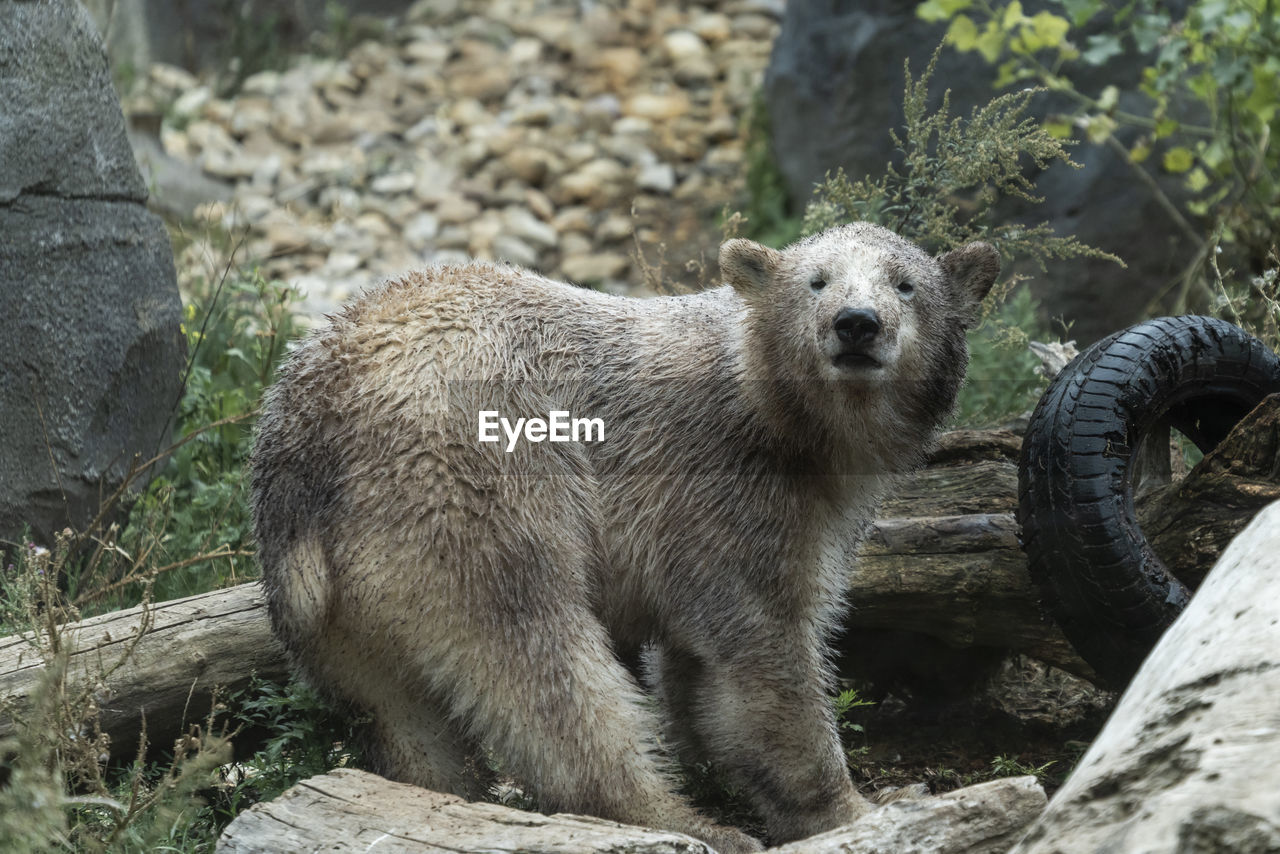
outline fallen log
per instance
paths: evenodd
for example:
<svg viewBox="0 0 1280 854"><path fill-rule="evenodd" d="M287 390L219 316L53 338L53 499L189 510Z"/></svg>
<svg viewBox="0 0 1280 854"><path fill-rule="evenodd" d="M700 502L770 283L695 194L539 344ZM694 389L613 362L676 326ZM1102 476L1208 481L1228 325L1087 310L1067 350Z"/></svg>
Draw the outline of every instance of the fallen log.
<svg viewBox="0 0 1280 854"><path fill-rule="evenodd" d="M897 854L1004 854L1010 845L1041 812L1046 804L1045 792L1033 776L999 779L928 798L896 801L873 811L849 826L768 850L782 854L846 854L850 852L893 852Z"/></svg>
<svg viewBox="0 0 1280 854"><path fill-rule="evenodd" d="M1010 854L1070 854L1100 851L1280 851L1280 646L1280 600L1275 591L1280 574L1280 503L1271 504L1231 543L1188 606L1156 646L1124 693L1111 717L1062 789Z"/></svg>
<svg viewBox="0 0 1280 854"><path fill-rule="evenodd" d="M288 851L362 852L372 850L414 854L472 851L532 854L568 854L589 851L608 851L620 854L712 854L710 846L682 834L638 828L596 818L561 814L547 816L489 803L468 802L456 796L426 790L353 769L338 769L300 782L272 801L260 803L239 814L224 830L214 851L218 854L273 854Z"/></svg>
<svg viewBox="0 0 1280 854"><path fill-rule="evenodd" d="M712 850L704 843L681 834L629 826L590 817L560 814L548 816L487 803L469 803L455 796L434 792L351 769L340 769L302 781L271 802L258 803L232 820L217 842L216 854L273 854L280 851L366 851L374 848L412 854L472 851L548 854L605 850L622 854L707 854ZM874 811L848 827L772 850L785 854L882 850L916 854L996 854L1044 808L1045 795L1032 776L994 781L920 801L899 801Z"/></svg>
<svg viewBox="0 0 1280 854"><path fill-rule="evenodd" d="M271 633L259 584L253 583L151 606L149 614L141 607L118 611L62 627L63 647L70 651L66 674L68 688L93 685L101 730L110 736L112 759L128 759L135 755L144 717L149 744L166 750L189 723L203 723L210 711L215 688L224 693L246 687L253 675L282 682L288 674L284 650ZM0 637L0 699L12 700L17 717L47 672L44 660L27 635ZM12 734L17 723L13 718L0 716L0 739ZM110 668L111 674L104 682L102 673Z"/></svg>
<svg viewBox="0 0 1280 854"><path fill-rule="evenodd" d="M1076 653L1059 629L1040 608L1017 537L1016 510L1020 436L1005 430L962 430L943 434L925 469L903 480L882 507L857 560L849 588L850 612L845 623L865 649L866 631L913 632L939 640L949 647L1001 649L1028 655L1090 680L1095 672Z"/></svg>

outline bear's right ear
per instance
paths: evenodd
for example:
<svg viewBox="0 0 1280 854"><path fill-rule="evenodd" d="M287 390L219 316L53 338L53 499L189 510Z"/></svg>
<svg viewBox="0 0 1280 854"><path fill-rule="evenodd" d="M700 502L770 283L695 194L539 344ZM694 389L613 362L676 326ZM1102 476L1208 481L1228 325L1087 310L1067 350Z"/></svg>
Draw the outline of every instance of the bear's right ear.
<svg viewBox="0 0 1280 854"><path fill-rule="evenodd" d="M997 250L990 244L983 242L972 242L939 256L937 260L950 280L962 323L968 328L973 326L980 316L982 302L993 285L1000 271L1000 259Z"/></svg>
<svg viewBox="0 0 1280 854"><path fill-rule="evenodd" d="M742 294L765 291L774 280L781 253L752 241L738 238L722 243L719 254L719 264L723 281Z"/></svg>

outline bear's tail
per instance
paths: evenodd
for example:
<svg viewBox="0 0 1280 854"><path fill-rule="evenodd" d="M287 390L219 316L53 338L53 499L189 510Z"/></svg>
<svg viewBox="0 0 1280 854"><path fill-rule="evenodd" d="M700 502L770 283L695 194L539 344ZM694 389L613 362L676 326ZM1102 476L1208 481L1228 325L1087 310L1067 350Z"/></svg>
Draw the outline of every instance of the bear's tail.
<svg viewBox="0 0 1280 854"><path fill-rule="evenodd" d="M274 630L292 652L306 648L321 630L326 619L331 600L330 569L325 550L318 537L303 536L291 543L279 554L274 566L263 565L263 580Z"/></svg>

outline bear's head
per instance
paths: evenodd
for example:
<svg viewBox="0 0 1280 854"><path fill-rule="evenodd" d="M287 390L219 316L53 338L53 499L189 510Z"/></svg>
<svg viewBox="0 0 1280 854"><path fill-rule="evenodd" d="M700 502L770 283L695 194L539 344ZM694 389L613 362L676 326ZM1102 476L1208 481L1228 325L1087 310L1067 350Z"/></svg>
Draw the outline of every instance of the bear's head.
<svg viewBox="0 0 1280 854"><path fill-rule="evenodd" d="M968 363L965 330L977 321L981 303L1001 268L995 248L977 241L933 258L912 243L883 228L864 222L834 228L804 239L780 251L741 239L727 241L720 250L722 278L741 296L748 310L748 347L761 379L786 385L809 408L814 394L867 402L873 397L885 398L910 421L934 427L951 412Z"/></svg>

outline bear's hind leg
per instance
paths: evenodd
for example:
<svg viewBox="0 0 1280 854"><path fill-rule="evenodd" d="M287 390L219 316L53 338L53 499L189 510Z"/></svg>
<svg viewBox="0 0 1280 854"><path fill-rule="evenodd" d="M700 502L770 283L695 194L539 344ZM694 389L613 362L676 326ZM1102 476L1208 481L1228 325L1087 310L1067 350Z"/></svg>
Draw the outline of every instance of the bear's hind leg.
<svg viewBox="0 0 1280 854"><path fill-rule="evenodd" d="M702 666L694 656L678 649L663 647L650 650L646 656L647 675L658 700L662 718L662 730L666 749L688 767L708 759L708 751L698 728L698 688L702 680Z"/></svg>
<svg viewBox="0 0 1280 854"><path fill-rule="evenodd" d="M443 707L429 698L412 697L402 689L392 690L385 687L368 710L371 720L363 743L368 762L372 770L390 779L441 792L455 794L470 800L482 800L488 793L494 780L479 749L447 716Z"/></svg>

